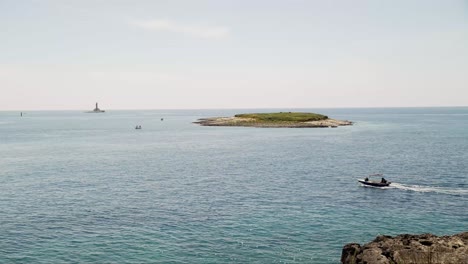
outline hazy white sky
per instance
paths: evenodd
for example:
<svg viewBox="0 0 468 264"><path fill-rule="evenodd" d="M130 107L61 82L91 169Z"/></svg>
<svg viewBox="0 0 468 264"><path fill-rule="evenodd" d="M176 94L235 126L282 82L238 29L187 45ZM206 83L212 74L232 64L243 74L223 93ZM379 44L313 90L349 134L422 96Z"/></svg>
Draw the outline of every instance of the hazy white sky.
<svg viewBox="0 0 468 264"><path fill-rule="evenodd" d="M468 1L456 0L380 0L329 0L211 0L162 1L72 0L0 0L0 110L61 109L92 109L97 100L103 109L220 108L283 108L421 106L468 106Z"/></svg>

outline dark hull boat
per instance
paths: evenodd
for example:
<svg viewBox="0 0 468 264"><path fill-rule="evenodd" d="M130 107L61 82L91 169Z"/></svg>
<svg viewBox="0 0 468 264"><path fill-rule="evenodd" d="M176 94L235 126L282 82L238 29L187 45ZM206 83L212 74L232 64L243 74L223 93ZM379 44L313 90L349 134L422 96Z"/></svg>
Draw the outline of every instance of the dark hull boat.
<svg viewBox="0 0 468 264"><path fill-rule="evenodd" d="M361 180L357 180L361 183L368 186L379 187L386 187L390 185L391 183L392 182L388 182L388 181L384 183L383 182L369 181Z"/></svg>

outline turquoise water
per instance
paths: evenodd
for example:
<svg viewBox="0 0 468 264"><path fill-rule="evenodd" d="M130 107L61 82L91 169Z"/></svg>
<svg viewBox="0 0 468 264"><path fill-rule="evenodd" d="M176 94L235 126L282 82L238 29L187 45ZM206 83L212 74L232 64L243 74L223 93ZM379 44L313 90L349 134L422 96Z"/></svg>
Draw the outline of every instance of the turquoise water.
<svg viewBox="0 0 468 264"><path fill-rule="evenodd" d="M87 114L77 111L28 112L21 119L18 112L0 112L0 262L55 263L71 262L128 263L338 263L343 245L352 242L365 243L380 234L421 233L450 234L468 230L468 108L393 108L389 109L301 109L322 113L338 119L348 119L356 122L355 126L332 129L286 129L219 127L202 127L190 123L201 117L226 116L254 110L222 110L110 111L104 114ZM356 180L374 172L384 173L394 187L380 189L360 186ZM142 130L134 130L136 124L142 125Z"/></svg>

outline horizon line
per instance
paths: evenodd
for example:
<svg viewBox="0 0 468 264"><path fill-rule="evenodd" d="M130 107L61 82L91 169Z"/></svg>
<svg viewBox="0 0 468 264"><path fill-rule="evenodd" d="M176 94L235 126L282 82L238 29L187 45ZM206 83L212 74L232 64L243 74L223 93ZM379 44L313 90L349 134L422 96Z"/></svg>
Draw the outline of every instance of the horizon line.
<svg viewBox="0 0 468 264"><path fill-rule="evenodd" d="M142 111L165 110L238 110L249 109L247 110L256 109L260 110L265 109L369 109L402 108L467 108L468 106L459 105L457 106L351 106L329 107L258 107L224 108L139 108L141 109L133 108L116 108L102 109L105 111ZM37 111L92 111L88 109L0 109L0 112L14 112Z"/></svg>

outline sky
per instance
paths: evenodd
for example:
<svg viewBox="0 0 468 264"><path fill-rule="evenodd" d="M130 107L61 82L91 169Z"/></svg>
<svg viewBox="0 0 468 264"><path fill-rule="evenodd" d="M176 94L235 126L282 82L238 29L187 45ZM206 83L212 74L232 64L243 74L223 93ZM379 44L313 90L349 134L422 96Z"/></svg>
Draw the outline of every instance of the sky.
<svg viewBox="0 0 468 264"><path fill-rule="evenodd" d="M94 103L98 101L102 109L200 109L223 108L284 108L388 107L468 106L468 1L450 0L329 0L126 0L0 0L0 110L85 110L94 108Z"/></svg>

